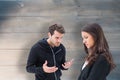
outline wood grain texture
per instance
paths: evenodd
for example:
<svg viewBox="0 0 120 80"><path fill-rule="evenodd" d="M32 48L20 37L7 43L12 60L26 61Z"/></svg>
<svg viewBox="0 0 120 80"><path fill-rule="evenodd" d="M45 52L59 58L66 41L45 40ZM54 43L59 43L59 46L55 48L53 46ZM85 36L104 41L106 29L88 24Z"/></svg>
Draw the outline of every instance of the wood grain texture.
<svg viewBox="0 0 120 80"><path fill-rule="evenodd" d="M47 37L48 27L53 24L57 23L63 25L66 31L66 34L64 35L63 42L61 42L65 45L67 53L66 56L67 56L67 60L69 60L73 58L74 60L73 66L67 71L63 71L63 73L62 80L77 80L78 76L80 72L80 69L84 60L85 54L83 47L81 35L80 31L81 27L88 23L92 23L94 22L99 23L102 27L110 47L111 52L113 56L115 62L117 66L111 73L108 77L109 80L119 80L120 76L120 63L119 59L120 53L119 55L120 49L120 13L120 1L118 0L65 0L15 0L0 0L0 76L0 80L34 80L34 74L27 73L25 68L26 66L27 58L29 54L31 47L38 41L44 37Z"/></svg>

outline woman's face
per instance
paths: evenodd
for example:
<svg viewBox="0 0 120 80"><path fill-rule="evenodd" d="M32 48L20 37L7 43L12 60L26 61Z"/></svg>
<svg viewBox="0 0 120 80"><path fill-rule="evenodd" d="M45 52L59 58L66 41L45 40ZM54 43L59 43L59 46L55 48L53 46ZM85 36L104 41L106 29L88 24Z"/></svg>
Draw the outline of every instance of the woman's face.
<svg viewBox="0 0 120 80"><path fill-rule="evenodd" d="M93 36L88 33L84 31L82 31L81 34L83 40L83 44L89 49L93 47L95 42Z"/></svg>

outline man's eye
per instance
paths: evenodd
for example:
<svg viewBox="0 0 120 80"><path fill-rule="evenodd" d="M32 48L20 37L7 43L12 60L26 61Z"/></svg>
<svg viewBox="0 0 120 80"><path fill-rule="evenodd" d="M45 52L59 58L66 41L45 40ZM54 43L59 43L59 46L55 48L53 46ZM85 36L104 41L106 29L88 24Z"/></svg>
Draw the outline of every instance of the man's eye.
<svg viewBox="0 0 120 80"><path fill-rule="evenodd" d="M56 39L59 39L57 36Z"/></svg>

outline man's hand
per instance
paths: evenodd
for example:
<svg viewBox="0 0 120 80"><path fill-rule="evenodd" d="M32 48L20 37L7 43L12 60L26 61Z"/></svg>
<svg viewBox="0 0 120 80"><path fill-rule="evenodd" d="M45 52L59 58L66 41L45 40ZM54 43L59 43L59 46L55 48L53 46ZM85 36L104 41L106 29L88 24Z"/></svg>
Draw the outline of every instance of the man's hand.
<svg viewBox="0 0 120 80"><path fill-rule="evenodd" d="M58 68L54 66L52 67L48 67L47 65L47 61L45 61L44 65L43 63L43 68L44 72L48 73L52 73L58 70Z"/></svg>
<svg viewBox="0 0 120 80"><path fill-rule="evenodd" d="M69 61L68 61L63 64L62 63L63 68L68 69L70 66L71 68L72 62L73 64L73 59Z"/></svg>

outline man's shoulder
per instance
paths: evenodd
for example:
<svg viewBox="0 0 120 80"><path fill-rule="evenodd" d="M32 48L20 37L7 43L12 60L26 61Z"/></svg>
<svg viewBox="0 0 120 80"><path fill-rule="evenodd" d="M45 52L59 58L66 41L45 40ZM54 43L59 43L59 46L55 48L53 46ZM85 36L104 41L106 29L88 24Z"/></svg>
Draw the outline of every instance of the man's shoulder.
<svg viewBox="0 0 120 80"><path fill-rule="evenodd" d="M38 49L39 47L38 43L36 43L30 48L33 49Z"/></svg>

